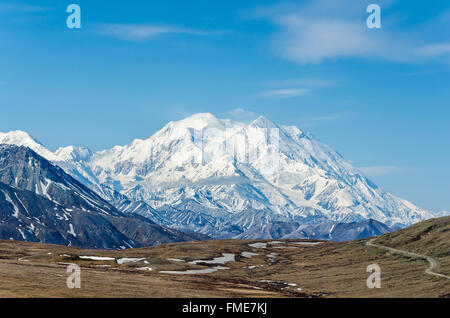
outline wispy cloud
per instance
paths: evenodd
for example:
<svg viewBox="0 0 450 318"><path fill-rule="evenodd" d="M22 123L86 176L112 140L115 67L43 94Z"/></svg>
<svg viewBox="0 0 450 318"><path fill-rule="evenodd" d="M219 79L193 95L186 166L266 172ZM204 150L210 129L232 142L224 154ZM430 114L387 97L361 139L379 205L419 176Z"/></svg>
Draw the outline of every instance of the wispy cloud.
<svg viewBox="0 0 450 318"><path fill-rule="evenodd" d="M441 43L425 45L417 49L417 53L422 56L427 57L435 57L445 55L450 55L450 42L446 43Z"/></svg>
<svg viewBox="0 0 450 318"><path fill-rule="evenodd" d="M22 2L2 2L4 3L0 3L0 12L7 12L5 13L14 12L23 12L27 13L27 12L31 13L36 12L43 12L51 10L51 8L49 7L38 5L31 4L27 4Z"/></svg>
<svg viewBox="0 0 450 318"><path fill-rule="evenodd" d="M287 59L299 62L303 64L310 63L319 63L328 58L333 58L355 56L365 56L373 53L379 51L380 44L370 40L365 34L365 29L361 27L361 23L326 19L316 20L304 19L293 15L279 19L278 23L284 28L286 33L279 38L276 45L281 49L280 54Z"/></svg>
<svg viewBox="0 0 450 318"><path fill-rule="evenodd" d="M398 166L387 165L383 166L377 166L361 167L358 169L366 175L369 176L387 175L407 170L407 167L403 166Z"/></svg>
<svg viewBox="0 0 450 318"><path fill-rule="evenodd" d="M310 94L313 90L318 89L330 87L338 85L339 82L335 80L325 78L313 77L300 77L296 78L276 80L265 83L262 85L271 87L271 89L263 91L252 96L261 97L272 98L276 99L287 98L291 98L305 95Z"/></svg>
<svg viewBox="0 0 450 318"><path fill-rule="evenodd" d="M103 35L117 38L128 41L140 42L145 41L160 35L175 34L182 34L202 36L219 34L226 33L223 31L208 31L186 28L175 26L143 24L103 24L98 29L98 33Z"/></svg>
<svg viewBox="0 0 450 318"><path fill-rule="evenodd" d="M296 86L314 88L319 88L330 87L338 85L338 81L330 79L314 77L305 77L303 78L294 78L275 81L273 81L266 83L266 85L273 86Z"/></svg>
<svg viewBox="0 0 450 318"><path fill-rule="evenodd" d="M284 88L282 89L276 89L263 91L254 95L257 97L262 97L278 99L292 98L295 97L307 95L309 93L309 89L305 88Z"/></svg>
<svg viewBox="0 0 450 318"><path fill-rule="evenodd" d="M401 62L413 62L426 59L441 59L445 61L450 57L450 42L447 35L449 27L442 17L437 17L420 25L411 25L407 27L396 28L397 17L390 15L387 9L395 0L380 0L376 2L382 7L382 29L368 29L363 14L366 8L363 1L350 0L344 5L333 0L318 0L316 1L309 1L300 5L289 3L266 7L259 7L253 11L252 18L265 19L276 26L276 32L272 34L273 49L283 58L302 64L316 64L331 59L360 58L378 59Z"/></svg>
<svg viewBox="0 0 450 318"><path fill-rule="evenodd" d="M404 73L403 76L413 76L426 75L438 73L445 72L448 70L446 68L440 67L442 68L434 69L436 68L431 69L427 69L415 71L412 71Z"/></svg>
<svg viewBox="0 0 450 318"><path fill-rule="evenodd" d="M236 108L231 110L230 110L225 114L229 117L233 119L245 122L249 122L253 120L259 116L255 113L251 111L246 110L242 108Z"/></svg>

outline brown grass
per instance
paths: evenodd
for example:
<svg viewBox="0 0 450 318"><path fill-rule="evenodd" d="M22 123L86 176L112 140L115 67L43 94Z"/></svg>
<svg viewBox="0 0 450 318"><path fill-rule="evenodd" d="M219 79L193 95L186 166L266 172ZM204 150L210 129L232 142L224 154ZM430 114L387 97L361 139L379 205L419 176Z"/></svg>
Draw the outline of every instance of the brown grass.
<svg viewBox="0 0 450 318"><path fill-rule="evenodd" d="M295 244L295 240L283 240L283 244L268 245L265 249L248 247L255 241L228 240L224 241L193 242L159 245L153 247L118 251L85 250L53 245L7 241L0 241L0 297L441 297L450 294L449 280L428 275L423 271L429 266L425 260L410 258L365 245L366 240L347 242L325 242L318 245L307 246ZM411 228L381 236L376 243L434 256L441 262L440 272L450 274L449 239L448 231L450 218L422 222ZM202 264L192 265L188 261L218 257L223 253L234 253L237 261L223 265L230 268L208 274L194 275L175 275L158 273L160 270L181 271L189 269L203 269L216 265ZM60 263L77 263L81 268L81 289L70 289L66 287L66 265ZM368 289L365 281L370 273L366 272L367 265L378 263L382 271L382 285L380 289ZM143 262L119 264L115 261L79 260L78 255L107 256L117 258L126 257L145 258L149 264ZM240 257L243 250L261 254L250 258ZM150 265L152 271L142 272L136 268ZM267 256L270 252L279 254L270 262ZM179 258L188 262L175 262L166 258ZM60 256L66 253L72 257ZM267 279L274 282L260 282ZM289 287L286 283L298 285Z"/></svg>

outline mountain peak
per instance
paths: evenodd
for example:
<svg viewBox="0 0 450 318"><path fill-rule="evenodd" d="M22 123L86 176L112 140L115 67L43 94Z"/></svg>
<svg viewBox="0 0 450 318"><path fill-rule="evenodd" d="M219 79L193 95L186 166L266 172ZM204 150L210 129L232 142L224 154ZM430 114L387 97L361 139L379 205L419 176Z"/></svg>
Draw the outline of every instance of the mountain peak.
<svg viewBox="0 0 450 318"><path fill-rule="evenodd" d="M8 143L27 142L34 142L40 144L40 143L33 138L27 133L25 131L19 130L16 130L5 133L0 132L0 141L3 143Z"/></svg>
<svg viewBox="0 0 450 318"><path fill-rule="evenodd" d="M85 147L69 146L65 147L60 147L60 148L56 150L55 154L61 160L66 161L70 160L79 161L87 160L91 157L93 153L92 152L89 148Z"/></svg>
<svg viewBox="0 0 450 318"><path fill-rule="evenodd" d="M6 133L0 133L0 144L7 144L27 147L31 149L43 157L48 159L52 161L58 159L52 152L47 149L38 141L25 132L20 130L11 131Z"/></svg>
<svg viewBox="0 0 450 318"><path fill-rule="evenodd" d="M94 153L80 148L71 147L61 148L53 155L57 164L87 185L101 188L105 186L118 192L135 201L143 201L154 209L165 209L169 207L179 211L185 211L194 217L189 229L215 236L219 227L225 229L225 216L234 215L233 226L237 224L245 230L249 224L257 225L252 219L258 219L261 226L271 220L295 219L302 222L315 222L320 219L341 222L359 221L370 218L390 225L405 225L427 218L427 212L376 187L330 147L293 126L280 126L262 115L250 123L217 118L210 113L199 113L178 121L171 122L146 140L136 140L130 144ZM52 156L41 154L46 149L36 143L31 143L27 145L47 159ZM212 223L221 225L205 228L203 220L197 224L197 216ZM185 222L172 220L170 224L178 224L178 229L185 229ZM280 129L278 136L270 129ZM223 235L231 235L228 230L224 230ZM179 215L182 221L185 216Z"/></svg>
<svg viewBox="0 0 450 318"><path fill-rule="evenodd" d="M211 120L215 120L217 119L212 113L208 112L200 112L202 113L197 113L190 116L184 119L191 119L195 120L196 119Z"/></svg>
<svg viewBox="0 0 450 318"><path fill-rule="evenodd" d="M262 128L278 128L278 125L264 116L259 116L259 117L250 123L250 125L256 126Z"/></svg>
<svg viewBox="0 0 450 318"><path fill-rule="evenodd" d="M202 129L204 128L213 126L218 127L223 126L223 120L219 119L212 114L207 112L205 113L197 113L179 121L173 122L172 123L174 126L182 128L187 128Z"/></svg>

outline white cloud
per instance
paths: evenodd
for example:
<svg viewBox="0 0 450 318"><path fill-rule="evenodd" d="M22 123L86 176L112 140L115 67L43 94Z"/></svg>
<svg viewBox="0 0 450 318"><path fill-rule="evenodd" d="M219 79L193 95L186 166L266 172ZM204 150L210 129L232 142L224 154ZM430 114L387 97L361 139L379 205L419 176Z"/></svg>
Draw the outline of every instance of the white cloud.
<svg viewBox="0 0 450 318"><path fill-rule="evenodd" d="M403 171L407 169L406 167L385 165L386 166L377 166L361 167L358 169L366 175L369 176L387 175Z"/></svg>
<svg viewBox="0 0 450 318"><path fill-rule="evenodd" d="M344 3L332 0L318 0L304 3L300 5L290 3L268 7L260 7L253 11L252 18L265 19L276 26L276 30L272 35L273 48L280 57L300 64L321 63L326 60L353 58L365 58L405 62L413 62L426 59L446 58L450 53L448 38L448 32L449 26L441 16L418 25L403 26L399 29L396 24L399 20L394 10L389 10L389 6L396 1L390 0L381 0L377 1L382 10L382 29L369 29L366 25L366 8L367 4L362 1L350 0Z"/></svg>
<svg viewBox="0 0 450 318"><path fill-rule="evenodd" d="M118 38L123 40L140 42L141 41L145 41L159 35L172 34L204 35L210 35L222 33L224 32L220 31L205 31L179 27L175 26L149 25L150 24L104 24L98 29L98 33L104 35Z"/></svg>
<svg viewBox="0 0 450 318"><path fill-rule="evenodd" d="M295 15L282 17L278 22L284 29L283 33L276 40L276 46L279 50L280 55L285 58L302 64L313 63L319 63L326 59L356 56L367 56L378 53L381 46L379 41L375 41L366 35L366 31L360 22L325 19L314 20L301 18Z"/></svg>
<svg viewBox="0 0 450 318"><path fill-rule="evenodd" d="M242 108L234 108L236 109L229 110L226 115L233 119L240 121L247 122L249 122L257 118L258 116L257 114L251 111L248 111Z"/></svg>
<svg viewBox="0 0 450 318"><path fill-rule="evenodd" d="M425 45L417 49L417 53L422 56L427 57L436 57L446 55L450 55L450 42L448 43L440 43Z"/></svg>
<svg viewBox="0 0 450 318"><path fill-rule="evenodd" d="M278 99L291 98L301 96L303 96L309 93L309 89L305 88L286 88L282 89L279 89L267 90L259 93L254 96L261 97L265 97Z"/></svg>

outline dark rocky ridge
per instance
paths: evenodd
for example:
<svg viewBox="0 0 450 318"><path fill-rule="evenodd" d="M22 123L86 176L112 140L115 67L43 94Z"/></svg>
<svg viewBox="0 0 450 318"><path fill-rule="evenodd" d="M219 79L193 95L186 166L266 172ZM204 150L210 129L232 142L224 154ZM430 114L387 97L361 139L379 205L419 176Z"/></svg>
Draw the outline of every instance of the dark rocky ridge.
<svg viewBox="0 0 450 318"><path fill-rule="evenodd" d="M136 215L127 215L120 211L58 167L52 164L29 148L10 145L0 145L0 238L26 241L52 243L85 248L92 248L115 249L132 247L149 246L154 244L192 240L206 239L206 236L186 233L164 227L155 223L147 218Z"/></svg>

